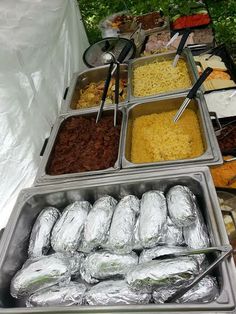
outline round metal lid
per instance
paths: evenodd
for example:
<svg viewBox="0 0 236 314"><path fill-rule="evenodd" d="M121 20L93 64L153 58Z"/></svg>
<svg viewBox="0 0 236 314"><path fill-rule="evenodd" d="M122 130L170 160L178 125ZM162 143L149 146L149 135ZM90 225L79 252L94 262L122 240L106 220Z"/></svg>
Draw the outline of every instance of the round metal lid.
<svg viewBox="0 0 236 314"><path fill-rule="evenodd" d="M86 49L83 55L83 60L85 64L89 67L95 67L104 65L104 54L107 52L112 52L116 58L117 59L125 45L129 42L132 43L132 47L124 60L124 62L134 57L136 50L135 44L131 40L124 38L109 37L102 39L102 40L95 43Z"/></svg>

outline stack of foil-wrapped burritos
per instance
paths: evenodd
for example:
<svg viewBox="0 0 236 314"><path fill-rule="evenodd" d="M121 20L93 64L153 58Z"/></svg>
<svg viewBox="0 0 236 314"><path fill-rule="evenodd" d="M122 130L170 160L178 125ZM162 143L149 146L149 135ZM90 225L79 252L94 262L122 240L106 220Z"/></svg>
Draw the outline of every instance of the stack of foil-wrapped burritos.
<svg viewBox="0 0 236 314"><path fill-rule="evenodd" d="M167 260L164 255L199 248L209 247L209 239L207 229L199 208L196 197L186 186L177 185L164 192L156 190L148 191L142 195L141 200L135 195L127 195L119 201L107 195L100 198L92 205L87 201L77 201L68 205L61 213L57 208L51 207L44 208L36 219L30 235L28 251L28 258L22 267L14 276L11 283L11 295L15 298L24 300L27 307L87 305L102 305L164 303L169 297L194 279L207 265L207 260L204 254L178 257ZM175 302L182 303L201 303L212 302L219 295L217 279L211 276L207 276Z"/></svg>

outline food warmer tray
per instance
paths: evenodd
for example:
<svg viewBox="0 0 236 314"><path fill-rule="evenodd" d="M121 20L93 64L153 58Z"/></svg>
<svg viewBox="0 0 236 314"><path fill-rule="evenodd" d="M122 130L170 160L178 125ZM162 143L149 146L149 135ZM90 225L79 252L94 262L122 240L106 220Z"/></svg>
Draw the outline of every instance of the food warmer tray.
<svg viewBox="0 0 236 314"><path fill-rule="evenodd" d="M212 179L208 167L199 167L194 169L184 169L168 170L161 172L156 172L137 174L132 174L104 180L87 180L75 182L26 189L21 192L18 198L0 243L0 302L4 308L0 308L0 313L68 313L72 312L89 313L147 313L152 312L167 313L233 313L235 310L235 302L236 280L234 270L233 258L231 257L223 262L214 272L220 287L220 295L217 300L210 303L202 304L168 304L158 305L154 304L144 305L100 306L85 306L64 308L62 307L36 308L26 309L21 307L9 294L9 287L11 279L15 273L26 259L28 242L33 222L41 210L46 206L55 206L61 210L68 204L77 200L87 200L92 203L98 198L108 194L118 199L128 194L134 194L140 198L143 193L152 189L159 189L165 192L174 185L178 184L187 185L196 196L207 226L212 246L216 246L228 244L228 240Z"/></svg>
<svg viewBox="0 0 236 314"><path fill-rule="evenodd" d="M139 103L135 103L120 109L123 113L123 119L121 129L120 148L118 152L119 156L115 167L105 170L84 172L71 174L57 175L59 176L48 175L46 170L48 161L50 157L61 123L68 117L81 114L86 115L94 114L98 111L94 109L74 114L70 113L60 116L54 126L42 158L36 177L34 184L39 185L64 182L68 182L76 180L82 180L86 177L95 178L101 178L101 173L106 177L113 177L120 174L126 175L133 172L137 173L143 171L145 165L145 171L164 170L168 168L181 167L193 167L201 165L217 165L223 162L222 157L216 138L204 98L200 92L195 100L189 105L197 114L200 122L201 130L205 146L205 153L201 156L191 159L172 161L159 162L147 164L133 164L128 161L127 154L129 154L130 146L130 133L128 129L129 122L127 118L127 114L130 115L135 107L140 107L140 114L149 114L155 112L160 112L164 110L170 110L177 109L186 96L186 92L181 94L177 95L164 96L149 100L144 100ZM107 108L105 112L111 111L113 107L109 109Z"/></svg>
<svg viewBox="0 0 236 314"><path fill-rule="evenodd" d="M141 167L158 167L158 169L162 169L172 167L184 166L189 165L193 166L202 165L213 165L222 163L222 156L214 132L209 114L202 93L198 93L197 97L193 100L191 102L188 108L193 110L197 114L200 125L202 138L203 140L205 150L203 155L191 159L187 159L149 163L143 163L135 164L130 161L132 138L132 120L140 116L163 112L178 109L187 95L185 94L166 96L135 103L135 104L128 106L126 116L126 121L124 129L124 136L122 152L122 168L127 169Z"/></svg>
<svg viewBox="0 0 236 314"><path fill-rule="evenodd" d="M171 52L167 53L163 53L155 55L140 58L134 59L129 61L128 78L128 89L129 101L132 102L136 102L145 99L147 99L159 97L166 95L167 96L175 94L177 94L189 91L191 87L183 89L180 89L158 94L150 95L142 97L137 97L133 95L133 70L137 67L147 64L151 63L156 60L171 60L173 61L176 54L176 52ZM185 60L187 65L189 74L192 84L193 85L196 81L197 73L197 69L194 63L193 57L189 49L185 48L180 58Z"/></svg>
<svg viewBox="0 0 236 314"><path fill-rule="evenodd" d="M59 116L56 121L54 125L51 133L49 139L46 139L45 143L41 152L42 159L37 172L35 181L35 185L40 184L56 183L56 182L76 180L81 178L85 176L97 176L95 175L101 176L101 174L113 173L117 172L120 168L121 164L121 152L123 136L122 135L123 131L123 127L125 119L125 113L124 108L120 108L119 111L122 115L122 118L120 134L119 146L117 159L113 167L108 168L103 170L90 171L84 172L73 173L58 175L51 175L47 174L47 166L57 138L58 133L64 121L69 118L73 116L85 116L87 117L92 116L96 117L98 111L94 109L93 110L89 110L78 113L69 113ZM113 110L114 110L113 106L109 108L104 108L103 114L104 116L109 115L113 115Z"/></svg>
<svg viewBox="0 0 236 314"><path fill-rule="evenodd" d="M107 65L89 69L82 72L76 72L73 76L70 85L66 90L64 96L61 109L61 113L72 113L84 111L94 108L98 108L100 104L89 108L74 109L78 100L79 100L81 90L86 86L91 83L96 83L100 81L104 81L104 85L107 76L107 72L109 67L110 66L105 66ZM128 64L121 64L120 69L120 78L128 80ZM128 93L128 86L127 89L127 96L125 101L119 103L120 106L127 104L129 96ZM112 105L104 105L108 107L108 109Z"/></svg>

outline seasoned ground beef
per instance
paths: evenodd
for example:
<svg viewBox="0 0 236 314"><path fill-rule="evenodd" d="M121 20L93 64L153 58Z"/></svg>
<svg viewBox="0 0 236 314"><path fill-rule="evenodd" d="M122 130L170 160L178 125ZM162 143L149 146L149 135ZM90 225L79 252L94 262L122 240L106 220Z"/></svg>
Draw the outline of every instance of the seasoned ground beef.
<svg viewBox="0 0 236 314"><path fill-rule="evenodd" d="M56 175L106 169L114 166L117 159L118 153L120 133L122 115L118 115L118 127L113 127L113 115L101 117L103 118L96 125L96 117L73 116L65 120L58 133L55 143L47 168L47 173L50 175Z"/></svg>

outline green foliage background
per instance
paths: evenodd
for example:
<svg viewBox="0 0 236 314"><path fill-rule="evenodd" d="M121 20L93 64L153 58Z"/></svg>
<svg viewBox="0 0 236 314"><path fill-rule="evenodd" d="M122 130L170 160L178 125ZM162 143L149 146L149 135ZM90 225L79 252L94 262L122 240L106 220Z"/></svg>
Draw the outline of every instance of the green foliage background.
<svg viewBox="0 0 236 314"><path fill-rule="evenodd" d="M195 1L191 0L122 0L118 1L112 0L78 0L81 12L87 31L90 43L92 43L100 39L101 35L98 26L100 21L107 16L119 11L128 10L134 14L143 14L155 10L162 9L167 16L169 12L168 9L170 4L173 5L177 5L181 8L183 13L187 10L188 12L189 5ZM213 22L217 43L225 43L231 49L232 53L236 55L236 0L206 0Z"/></svg>

